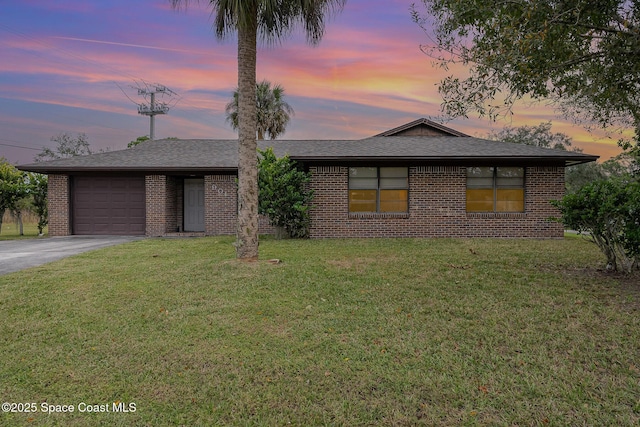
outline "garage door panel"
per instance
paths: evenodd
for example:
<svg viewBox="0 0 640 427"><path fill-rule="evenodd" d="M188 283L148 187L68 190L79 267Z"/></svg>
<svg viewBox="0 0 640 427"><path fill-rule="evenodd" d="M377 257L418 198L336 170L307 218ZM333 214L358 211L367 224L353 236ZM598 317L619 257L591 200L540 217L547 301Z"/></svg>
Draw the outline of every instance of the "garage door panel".
<svg viewBox="0 0 640 427"><path fill-rule="evenodd" d="M145 188L144 177L74 177L73 194L73 234L132 235L144 235L146 226L145 221Z"/></svg>
<svg viewBox="0 0 640 427"><path fill-rule="evenodd" d="M95 202L94 203L103 205L107 205L111 202L116 200L110 200L111 194L103 192L98 192L93 194L93 198L91 199Z"/></svg>

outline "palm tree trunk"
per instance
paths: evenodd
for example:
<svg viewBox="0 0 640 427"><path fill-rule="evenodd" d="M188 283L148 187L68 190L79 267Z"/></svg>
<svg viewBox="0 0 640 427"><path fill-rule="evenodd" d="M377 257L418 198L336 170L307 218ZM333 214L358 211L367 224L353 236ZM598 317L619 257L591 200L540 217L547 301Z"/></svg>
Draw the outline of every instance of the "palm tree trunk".
<svg viewBox="0 0 640 427"><path fill-rule="evenodd" d="M236 255L238 259L249 261L258 260L258 179L256 129L257 125L256 108L256 62L257 40L257 7L250 16L255 17L252 23L238 26L238 92L239 96L238 105L239 142L238 147L238 213Z"/></svg>

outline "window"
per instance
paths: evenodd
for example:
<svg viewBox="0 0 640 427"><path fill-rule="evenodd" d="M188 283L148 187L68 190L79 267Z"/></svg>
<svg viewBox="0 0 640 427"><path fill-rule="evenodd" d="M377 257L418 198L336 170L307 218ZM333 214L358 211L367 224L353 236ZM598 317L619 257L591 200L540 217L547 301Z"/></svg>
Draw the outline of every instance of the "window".
<svg viewBox="0 0 640 427"><path fill-rule="evenodd" d="M524 168L520 167L467 167L467 199L466 206L467 212L524 212Z"/></svg>
<svg viewBox="0 0 640 427"><path fill-rule="evenodd" d="M377 212L381 213L400 212L408 212L408 168L404 167L351 167L349 171L349 212Z"/></svg>

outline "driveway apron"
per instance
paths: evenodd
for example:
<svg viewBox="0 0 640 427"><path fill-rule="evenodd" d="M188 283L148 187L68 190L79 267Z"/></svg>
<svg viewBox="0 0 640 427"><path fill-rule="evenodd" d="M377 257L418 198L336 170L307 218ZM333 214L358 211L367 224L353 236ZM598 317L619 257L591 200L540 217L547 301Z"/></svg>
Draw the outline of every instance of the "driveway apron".
<svg viewBox="0 0 640 427"><path fill-rule="evenodd" d="M63 237L0 241L0 275L2 275L32 267L37 266L78 254L106 247L142 239L140 236L69 236Z"/></svg>

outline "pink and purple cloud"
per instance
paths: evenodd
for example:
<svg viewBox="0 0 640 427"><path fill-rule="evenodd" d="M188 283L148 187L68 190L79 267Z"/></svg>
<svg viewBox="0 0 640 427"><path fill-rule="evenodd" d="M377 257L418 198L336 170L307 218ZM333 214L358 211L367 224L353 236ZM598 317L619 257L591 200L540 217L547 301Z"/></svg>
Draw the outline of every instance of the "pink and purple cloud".
<svg viewBox="0 0 640 427"><path fill-rule="evenodd" d="M50 138L62 132L86 132L94 149L122 149L130 141L149 132L148 118L137 114L136 104L144 101L135 88L146 82L162 84L176 92L179 96L163 98L173 106L168 114L156 118L156 137L231 138L236 135L225 121L224 108L237 84L236 44L232 37L223 41L217 40L211 26L211 16L205 5L192 2L186 10L174 11L167 0L107 0L88 2L73 0L46 2L30 0L4 4L0 23L0 155L18 163L30 162L42 147L51 145ZM306 45L303 35L296 33L280 44L261 46L258 55L258 78L281 84L296 113L284 138L309 139L335 138L350 139L366 137L415 119L439 114L438 82L444 75L418 47L427 41L420 28L412 22L409 10L412 0L348 0L344 11L328 21L324 38L317 48ZM581 129L557 118L549 108L523 105L511 123L489 123L480 119L456 120L450 126L471 135L484 136L489 130L553 120L554 130L568 133L586 151L607 158L620 152L613 141L599 140Z"/></svg>

